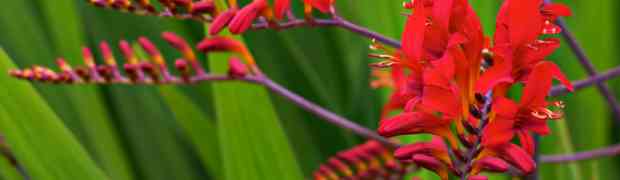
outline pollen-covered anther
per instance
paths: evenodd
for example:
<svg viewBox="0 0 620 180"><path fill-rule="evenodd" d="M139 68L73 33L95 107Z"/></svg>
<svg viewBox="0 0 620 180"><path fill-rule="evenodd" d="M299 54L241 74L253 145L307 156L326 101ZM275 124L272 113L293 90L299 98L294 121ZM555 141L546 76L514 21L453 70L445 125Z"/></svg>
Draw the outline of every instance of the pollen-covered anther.
<svg viewBox="0 0 620 180"><path fill-rule="evenodd" d="M380 68L378 69L386 68L390 68L394 65L398 63L393 61L387 60L386 61L376 62L378 63L373 63L369 64L369 67L374 68Z"/></svg>
<svg viewBox="0 0 620 180"><path fill-rule="evenodd" d="M537 108L531 112L531 115L538 119L544 120L549 119L561 119L563 116L563 112L561 111L553 111L547 108Z"/></svg>

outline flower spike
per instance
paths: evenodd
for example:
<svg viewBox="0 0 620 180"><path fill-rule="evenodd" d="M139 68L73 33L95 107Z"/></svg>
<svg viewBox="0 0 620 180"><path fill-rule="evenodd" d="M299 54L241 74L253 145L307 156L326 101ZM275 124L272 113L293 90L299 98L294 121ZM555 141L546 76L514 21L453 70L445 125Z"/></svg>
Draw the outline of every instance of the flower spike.
<svg viewBox="0 0 620 180"><path fill-rule="evenodd" d="M177 69L180 74L180 77L173 75L159 50L149 39L142 37L138 39L138 43L144 50L148 56L147 60L139 60L129 42L122 40L118 44L124 60L126 64L118 64L112 52L112 49L108 43L104 41L99 44L99 48L103 59L104 64L96 64L90 48L84 47L82 50L84 58L85 66L76 68L72 68L64 59L58 58L56 62L60 70L56 72L46 67L36 66L19 70L16 69L8 71L10 75L16 78L27 80L47 83L68 84L86 84L90 83L95 84L193 84L201 81L216 80L244 80L249 75L248 67L235 57L231 59L229 73L218 76L206 73L193 51L191 46L186 41L176 34L169 32L165 32L162 36L164 40L176 49L182 52L182 56L175 61L173 68ZM244 46L236 41L228 41L233 45L218 44L207 51L228 51L239 52L239 54L248 53ZM118 69L120 65L123 69ZM247 57L252 57L248 54Z"/></svg>
<svg viewBox="0 0 620 180"><path fill-rule="evenodd" d="M402 179L405 174L414 170L413 166L409 163L400 162L396 161L389 150L376 141L369 141L365 143L344 151L339 152L336 156L332 157L324 164L320 165L319 169L314 172L314 180L327 179L376 179L380 178L397 179Z"/></svg>
<svg viewBox="0 0 620 180"><path fill-rule="evenodd" d="M377 132L384 137L418 134L431 134L445 139L450 145L446 148L439 143L421 142L399 147L395 152L395 157L404 162L413 162L433 171L445 179L450 171L464 179L487 179L479 172L505 172L513 166L524 174L532 172L537 167L532 158L535 146L532 134L545 135L551 133L546 121L562 118L562 103L546 101L555 78L568 89L572 90L573 86L556 65L545 60L560 44L557 38L539 39L543 34L557 34L560 30L553 23L558 16L570 15L570 10L562 5L543 5L542 0L505 0L498 15L494 42L483 35L480 21L467 0L412 0L404 3L403 7L412 11L408 16L402 39L402 48L386 54L372 54L368 56L385 60L369 66L391 71L394 91L384 109ZM509 98L506 93L516 84L524 84L523 97L518 102ZM519 141L520 146L511 143L516 137ZM383 49L373 43L371 49ZM402 111L389 117L394 110Z"/></svg>

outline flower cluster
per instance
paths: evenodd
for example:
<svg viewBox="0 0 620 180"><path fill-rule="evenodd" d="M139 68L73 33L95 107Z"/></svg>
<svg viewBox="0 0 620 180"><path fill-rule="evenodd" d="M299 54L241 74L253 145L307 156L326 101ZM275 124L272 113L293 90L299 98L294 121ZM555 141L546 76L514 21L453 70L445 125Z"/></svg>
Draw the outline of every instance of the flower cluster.
<svg viewBox="0 0 620 180"><path fill-rule="evenodd" d="M149 15L165 17L173 17L181 19L192 19L204 22L212 22L208 34L215 35L222 31L226 26L232 34L239 34L244 32L251 28L256 20L266 21L269 27L277 29L279 25L278 21L282 20L287 16L293 19L291 11L291 0L274 0L272 4L267 0L253 0L247 5L240 7L237 0L227 0L228 7L218 7L214 0L158 0L162 8L158 9L148 0L137 0L137 2L130 0L89 0L90 3L99 7L110 8L142 15ZM303 0L305 17L309 22L313 22L313 10L316 9L323 13L334 13L333 5L336 0Z"/></svg>
<svg viewBox="0 0 620 180"><path fill-rule="evenodd" d="M499 11L495 34L492 40L484 36L479 19L466 0L414 0L403 5L413 12L408 17L402 40L403 47L395 51L376 43L371 47L386 54L371 55L385 60L370 66L380 69L391 68L391 81L381 78L374 82L374 86L384 85L393 86L395 90L384 108L378 132L384 137L425 133L431 134L446 140L447 146L440 142L423 142L405 146L397 150L397 158L416 162L420 165L436 172L445 180L449 171L465 177L482 178L477 174L484 170L498 172L508 171L508 165L524 174L532 172L536 165L532 158L535 149L532 134L546 135L550 133L546 120L562 118L560 110L564 105L560 102L550 102L546 100L554 78L571 90L572 86L554 63L545 60L559 45L559 40L555 38L540 39L541 35L558 34L562 30L553 23L558 16L567 16L571 14L568 8L559 4L543 4L543 0L505 0ZM522 96L518 102L507 95L509 88L524 83ZM520 145L512 144L514 135L518 137ZM397 110L403 110L396 115L391 116Z"/></svg>
<svg viewBox="0 0 620 180"><path fill-rule="evenodd" d="M100 42L100 51L103 57L104 64L96 64L91 49L86 47L83 48L83 55L84 65L73 69L62 57L56 60L60 71L55 71L49 68L37 66L20 70L15 69L8 72L14 77L27 80L52 83L69 84L91 83L98 84L108 84L112 83L127 84L186 84L193 83L204 80L218 80L212 78L240 78L244 77L250 73L259 73L255 67L254 60L245 46L241 43L231 38L225 37L218 37L206 38L197 45L197 49L201 52L205 53L214 52L233 52L241 56L245 63L240 60L236 56L232 56L229 61L229 74L225 77L214 76L206 73L192 48L184 39L173 33L165 31L162 35L163 39L174 48L181 52L182 58L176 59L174 67L181 75L177 77L170 72L164 56L152 42L146 38L142 37L138 39L138 44L148 56L146 57L138 57L136 52L128 42L124 40L120 41L119 48L124 58L127 63L122 66L122 70L125 75L119 69L116 59L110 46L107 42Z"/></svg>
<svg viewBox="0 0 620 180"><path fill-rule="evenodd" d="M374 141L369 141L365 143L344 151L340 152L335 156L329 159L327 163L320 165L319 169L314 172L314 180L340 179L402 179L406 173L413 171L414 169L411 163L397 161L394 157L391 150L386 148L378 142Z"/></svg>

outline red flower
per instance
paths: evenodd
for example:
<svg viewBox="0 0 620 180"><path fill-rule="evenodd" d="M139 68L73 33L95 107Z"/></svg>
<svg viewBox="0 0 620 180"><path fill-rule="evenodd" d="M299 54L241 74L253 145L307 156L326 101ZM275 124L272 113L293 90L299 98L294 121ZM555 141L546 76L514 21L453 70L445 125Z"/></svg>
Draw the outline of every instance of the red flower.
<svg viewBox="0 0 620 180"><path fill-rule="evenodd" d="M497 157L502 159L523 172L524 174L528 174L532 172L536 168L536 164L529 153L524 150L520 147L516 145L511 143L507 143L502 145L490 148L486 148L479 154L479 159L483 159L487 157Z"/></svg>
<svg viewBox="0 0 620 180"><path fill-rule="evenodd" d="M473 167L466 172L473 179L485 177L475 176L482 170L500 172L508 171L508 163L527 174L533 170L536 166L530 155L534 149L531 132L543 135L550 133L546 123L548 119L557 119L562 116L561 112L552 111L547 107L552 106L562 107L561 103L551 103L546 101L553 79L557 79L571 91L573 87L556 65L544 59L560 46L557 38L537 39L544 34L554 34L560 32L559 28L552 23L559 16L570 15L570 11L564 6L555 4L542 6L542 0L506 0L498 16L496 33L493 43L483 35L479 19L466 0L423 0L407 2L404 6L413 10L413 14L408 17L402 37L402 49L393 52L376 45L372 48L382 50L391 55L371 55L387 60L373 65L380 68L392 67L392 80L395 89L384 109L378 132L385 137L423 133L432 134L447 139L456 156L460 156L460 150L450 128L454 125L462 143L473 152L482 148L482 152L473 157ZM395 156L402 160L411 161L436 172L443 177L451 165L449 159L440 146L430 143L418 143L398 148ZM525 88L520 102L516 103L506 97L507 90L516 83L525 83ZM403 113L390 118L386 118L391 111L403 108ZM519 137L522 147L510 143L515 134ZM482 147L472 143L481 141ZM486 97L482 94L492 94L492 97Z"/></svg>
<svg viewBox="0 0 620 180"><path fill-rule="evenodd" d="M304 0L304 4L306 5L306 12L308 13L312 8L316 8L317 9L323 13L329 13L331 8L335 1L336 0Z"/></svg>
<svg viewBox="0 0 620 180"><path fill-rule="evenodd" d="M504 82L519 81L525 81L534 66L541 61L559 47L559 40L555 38L549 38L542 40L538 40L538 37L543 34L556 34L560 32L560 28L553 23L558 16L567 16L571 14L569 9L563 5L557 4L551 4L542 6L542 0L524 0L517 3L513 0L506 0L502 6L498 15L497 20L496 32L494 39L494 46L492 49L494 65L482 75L484 80L478 82L476 92L485 92L497 85Z"/></svg>
<svg viewBox="0 0 620 180"><path fill-rule="evenodd" d="M436 135L445 138L449 140L452 147L457 147L457 141L450 131L450 125L451 121L448 119L443 119L436 116L432 114L423 112L406 112L392 118L381 120L378 131L381 136L390 137L400 135L414 134L427 133Z"/></svg>
<svg viewBox="0 0 620 180"><path fill-rule="evenodd" d="M545 61L540 63L535 66L524 89L523 96L519 104L505 98L496 99L492 110L497 114L491 122L484 130L482 142L486 146L492 146L501 145L509 142L515 134L518 134L522 145L531 154L534 152L533 141L529 131L544 135L549 134L550 131L546 123L547 119L557 119L562 117L561 112L553 112L546 107L550 105L545 99L552 85L551 81L554 77L564 81L569 89L573 89L569 81L559 72L559 68L553 63ZM559 106L561 104L554 104Z"/></svg>
<svg viewBox="0 0 620 180"><path fill-rule="evenodd" d="M244 7L236 13L235 17L231 20L228 26L231 33L235 34L239 34L244 32L251 27L255 19L260 15L264 15L268 13L268 5L266 0L254 0L253 2Z"/></svg>
<svg viewBox="0 0 620 180"><path fill-rule="evenodd" d="M274 5L274 9L275 17L278 19L282 19L286 13L290 10L291 6L291 4L290 0L275 0Z"/></svg>

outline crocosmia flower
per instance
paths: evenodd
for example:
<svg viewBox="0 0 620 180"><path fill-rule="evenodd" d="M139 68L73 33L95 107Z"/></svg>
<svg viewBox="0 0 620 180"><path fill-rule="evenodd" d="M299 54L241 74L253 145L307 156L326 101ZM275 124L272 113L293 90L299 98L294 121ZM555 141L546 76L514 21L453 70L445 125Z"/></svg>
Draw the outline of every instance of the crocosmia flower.
<svg viewBox="0 0 620 180"><path fill-rule="evenodd" d="M492 37L484 37L479 18L466 0L417 0L404 3L404 7L410 10L402 37L402 49L389 49L375 43L372 48L386 53L370 55L384 60L370 66L375 68L390 69L394 91L384 109L378 132L385 137L414 134L435 134L435 143L421 142L404 146L396 151L396 157L401 160L415 163L438 173L443 180L447 178L446 172L465 175L471 179L485 179L479 173L484 171L503 172L513 167L525 174L532 172L537 167L531 156L535 150L532 134L546 135L550 133L546 120L562 119L562 103L546 100L555 79L572 91L572 85L555 64L544 59L559 47L559 39L553 37L541 38L542 35L556 34L562 31L554 22L559 16L571 15L569 8L559 4L543 4L542 0L505 0L497 17L496 34ZM516 100L507 95L507 91L517 84L523 84L522 98ZM515 137L519 139L518 144L512 144ZM446 141L445 145L437 140Z"/></svg>

